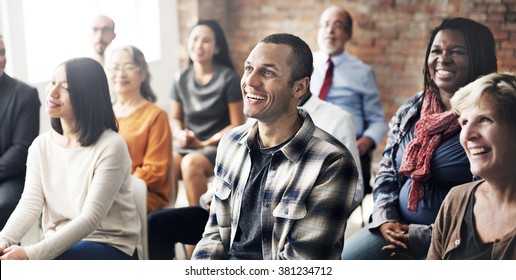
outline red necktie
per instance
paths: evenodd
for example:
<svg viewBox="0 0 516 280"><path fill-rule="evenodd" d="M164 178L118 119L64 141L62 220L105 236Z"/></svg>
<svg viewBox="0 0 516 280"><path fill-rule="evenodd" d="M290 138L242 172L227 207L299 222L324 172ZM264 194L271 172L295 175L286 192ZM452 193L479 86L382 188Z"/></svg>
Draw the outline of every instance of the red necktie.
<svg viewBox="0 0 516 280"><path fill-rule="evenodd" d="M331 86L333 75L333 70L334 66L332 61L330 57L328 60L328 67L325 76L324 81L319 94L319 98L322 100L326 100L330 86Z"/></svg>

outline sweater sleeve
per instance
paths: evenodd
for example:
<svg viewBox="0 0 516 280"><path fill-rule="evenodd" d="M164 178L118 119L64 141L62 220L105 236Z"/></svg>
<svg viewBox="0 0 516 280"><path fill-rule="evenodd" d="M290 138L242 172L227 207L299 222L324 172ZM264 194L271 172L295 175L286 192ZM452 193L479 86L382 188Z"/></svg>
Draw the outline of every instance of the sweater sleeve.
<svg viewBox="0 0 516 280"><path fill-rule="evenodd" d="M160 195L169 193L168 184L166 181L172 153L172 139L170 127L166 113L162 111L157 114L155 119L149 124L148 140L148 144L143 156L142 165L137 167L133 173L138 177L145 181L148 187L150 192L156 193ZM149 205L151 211L157 210L161 206L157 205Z"/></svg>
<svg viewBox="0 0 516 280"><path fill-rule="evenodd" d="M39 159L38 139L37 137L33 144L29 149L27 161L27 170L24 189L22 196L15 210L11 215L8 221L3 229L0 233L0 245L5 248L18 243L40 216L41 210L44 203L44 197L38 163Z"/></svg>
<svg viewBox="0 0 516 280"><path fill-rule="evenodd" d="M148 145L144 155L142 166L136 168L135 173L137 176L145 181L151 191L156 189L162 184L161 182L167 173L171 152L171 134L167 116L164 112L160 112L151 124L150 122Z"/></svg>

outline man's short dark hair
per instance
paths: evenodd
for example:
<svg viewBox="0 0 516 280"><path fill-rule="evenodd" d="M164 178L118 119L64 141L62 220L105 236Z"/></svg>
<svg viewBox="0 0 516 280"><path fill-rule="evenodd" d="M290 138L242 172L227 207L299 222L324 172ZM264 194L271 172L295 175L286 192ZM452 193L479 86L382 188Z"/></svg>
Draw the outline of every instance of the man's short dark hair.
<svg viewBox="0 0 516 280"><path fill-rule="evenodd" d="M309 46L303 40L296 36L291 34L283 33L279 33L277 34L273 34L266 37L259 42L261 43L284 44L290 46L292 50L291 55L287 58L287 62L291 69L291 76L289 80L289 86L292 86L294 82L306 77L310 79L313 71L313 59L312 52Z"/></svg>

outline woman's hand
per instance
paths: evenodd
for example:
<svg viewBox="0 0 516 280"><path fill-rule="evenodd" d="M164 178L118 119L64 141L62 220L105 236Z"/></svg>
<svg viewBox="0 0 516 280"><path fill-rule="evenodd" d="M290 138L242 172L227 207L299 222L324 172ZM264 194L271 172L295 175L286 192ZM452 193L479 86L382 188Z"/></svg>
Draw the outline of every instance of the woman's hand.
<svg viewBox="0 0 516 280"><path fill-rule="evenodd" d="M403 224L395 222L388 222L380 225L380 231L383 237L388 244L381 249L383 250L392 251L391 255L392 257L407 258L412 258L410 253L408 244L409 240L409 233L408 235L409 225L407 224Z"/></svg>
<svg viewBox="0 0 516 280"><path fill-rule="evenodd" d="M2 255L0 256L0 260L28 260L28 257L24 248L24 247L16 245L14 245L2 250ZM0 249L2 249L1 246Z"/></svg>
<svg viewBox="0 0 516 280"><path fill-rule="evenodd" d="M191 147L193 141L194 143L195 139L197 139L192 131L188 130L189 129L185 129L183 130L179 130L175 132L174 133L174 140L175 144L179 147L186 148Z"/></svg>
<svg viewBox="0 0 516 280"><path fill-rule="evenodd" d="M192 135L190 142L188 147L193 148L201 148L207 146L207 144L203 141L199 140L195 135Z"/></svg>

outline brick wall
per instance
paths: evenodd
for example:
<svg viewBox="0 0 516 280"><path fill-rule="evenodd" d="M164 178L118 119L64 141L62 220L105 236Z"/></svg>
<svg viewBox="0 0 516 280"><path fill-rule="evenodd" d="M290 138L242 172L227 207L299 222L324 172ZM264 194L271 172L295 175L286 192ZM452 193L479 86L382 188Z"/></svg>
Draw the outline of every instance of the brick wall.
<svg viewBox="0 0 516 280"><path fill-rule="evenodd" d="M422 70L427 41L432 28L436 26L446 17L467 17L487 25L494 33L497 44L497 53L500 69L516 71L516 0L475 0L469 1L447 0L372 0L365 1L355 0L342 1L324 0L301 1L292 0L178 0L180 20L182 49L190 27L198 18L219 20L224 29L229 42L232 58L240 75L243 71L242 66L249 52L260 39L272 33L285 32L294 34L304 39L314 51L318 49L316 39L319 16L326 7L333 4L340 5L348 9L354 18L354 33L353 38L346 47L347 51L371 65L375 71L387 120L392 116L397 108L410 96L422 88ZM186 52L182 52L182 66L187 60ZM375 151L378 158L384 144Z"/></svg>

